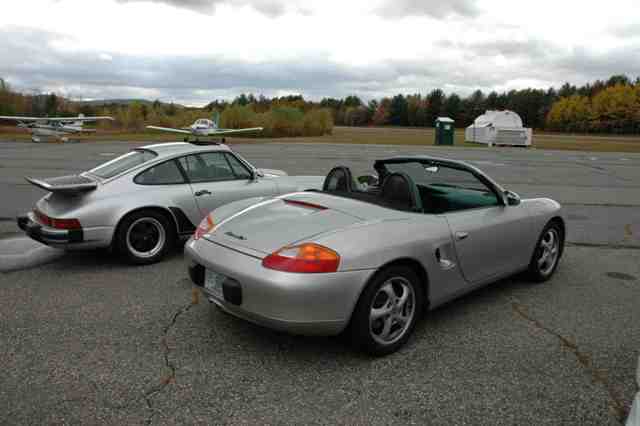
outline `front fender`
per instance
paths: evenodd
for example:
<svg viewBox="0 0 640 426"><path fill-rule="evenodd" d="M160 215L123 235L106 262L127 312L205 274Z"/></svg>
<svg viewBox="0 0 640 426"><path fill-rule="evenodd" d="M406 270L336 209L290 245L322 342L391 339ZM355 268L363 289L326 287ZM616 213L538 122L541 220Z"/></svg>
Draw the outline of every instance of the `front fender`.
<svg viewBox="0 0 640 426"><path fill-rule="evenodd" d="M532 229L537 237L542 231L548 222L555 217L561 218L565 227L565 235L566 233L566 221L563 213L561 204L552 199L546 198L537 198L533 199L525 199L521 202L523 206L528 212L532 222Z"/></svg>

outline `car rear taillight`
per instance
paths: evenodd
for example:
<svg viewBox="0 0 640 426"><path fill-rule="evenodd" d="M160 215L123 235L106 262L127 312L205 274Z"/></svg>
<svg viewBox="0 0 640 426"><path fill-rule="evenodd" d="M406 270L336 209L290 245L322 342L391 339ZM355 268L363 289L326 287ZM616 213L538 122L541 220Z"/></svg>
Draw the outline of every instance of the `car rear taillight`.
<svg viewBox="0 0 640 426"><path fill-rule="evenodd" d="M53 228L60 229L69 230L78 229L82 228L80 222L76 219L55 219L51 218L51 225Z"/></svg>
<svg viewBox="0 0 640 426"><path fill-rule="evenodd" d="M58 229L66 230L81 229L81 225L78 219L60 219L52 218L43 213L38 210L34 210L34 213L39 222L44 225Z"/></svg>
<svg viewBox="0 0 640 426"><path fill-rule="evenodd" d="M298 245L285 247L275 252L263 259L262 265L266 268L287 272L298 273L329 273L336 272L338 268L340 260L340 256L334 251L326 247L312 243L306 243Z"/></svg>
<svg viewBox="0 0 640 426"><path fill-rule="evenodd" d="M213 217L209 214L204 218L198 226L193 236L193 239L196 240L200 239L204 235L212 231L215 227L215 223Z"/></svg>
<svg viewBox="0 0 640 426"><path fill-rule="evenodd" d="M51 226L51 220L49 217L38 210L34 210L34 214L39 222L44 225L49 226Z"/></svg>

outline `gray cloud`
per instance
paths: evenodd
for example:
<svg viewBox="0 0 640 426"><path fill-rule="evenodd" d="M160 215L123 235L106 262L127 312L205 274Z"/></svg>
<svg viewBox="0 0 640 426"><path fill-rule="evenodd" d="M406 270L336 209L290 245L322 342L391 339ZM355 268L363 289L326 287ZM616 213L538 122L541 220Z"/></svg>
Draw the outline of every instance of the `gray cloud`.
<svg viewBox="0 0 640 426"><path fill-rule="evenodd" d="M239 6L249 6L266 15L273 17L281 15L285 12L286 0L117 0L118 3L148 2L165 4L179 8L189 9L200 13L211 14L215 13L216 7L223 4Z"/></svg>
<svg viewBox="0 0 640 426"><path fill-rule="evenodd" d="M326 96L339 97L354 93L366 99L402 93L427 92L436 87L466 95L476 89L490 90L516 80L539 81L546 86L567 81L578 84L598 78L608 78L611 74L626 73L635 78L640 65L640 41L634 46L597 54L585 49L564 50L538 41L526 42L499 41L488 43L464 44L443 42L454 56L421 58L409 61L391 61L364 67L349 66L331 61L327 53L317 52L291 60L267 61L255 64L236 60L222 60L217 57L151 57L124 55L112 52L80 52L55 50L50 44L64 37L51 33L16 27L0 29L0 58L0 74L19 90L35 89L88 98L109 98L140 97L192 104L204 104L214 99L231 98L244 91L272 96L282 93L299 93L316 100ZM510 58L509 66L497 66L495 59L498 55Z"/></svg>
<svg viewBox="0 0 640 426"><path fill-rule="evenodd" d="M384 4L375 10L378 15L390 18L396 18L408 16L431 16L437 18L443 18L453 15L472 17L479 15L480 10L476 4L478 0L450 0L446 2L431 0L385 0ZM120 3L147 2L160 3L196 11L200 13L211 14L215 13L216 7L223 4L237 6L249 6L266 15L274 17L284 14L289 9L306 15L310 14L309 10L286 0L116 0Z"/></svg>
<svg viewBox="0 0 640 426"><path fill-rule="evenodd" d="M475 17L481 12L477 5L477 0L450 0L446 1L424 0L388 0L385 4L376 11L379 15L386 17L393 18L409 16L430 16L436 18L444 18L451 15L456 15L468 17Z"/></svg>

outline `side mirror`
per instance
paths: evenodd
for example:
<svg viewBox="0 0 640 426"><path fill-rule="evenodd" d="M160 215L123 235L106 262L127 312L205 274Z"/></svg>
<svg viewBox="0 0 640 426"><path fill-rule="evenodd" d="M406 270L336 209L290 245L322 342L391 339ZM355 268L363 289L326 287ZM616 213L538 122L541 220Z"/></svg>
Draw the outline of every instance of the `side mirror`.
<svg viewBox="0 0 640 426"><path fill-rule="evenodd" d="M519 195L517 193L510 191L506 190L504 194L505 194L508 206L516 206L520 204L521 203L521 199Z"/></svg>
<svg viewBox="0 0 640 426"><path fill-rule="evenodd" d="M252 175L252 180L255 181L259 179L257 178L261 178L264 177L264 172L258 169L254 169Z"/></svg>
<svg viewBox="0 0 640 426"><path fill-rule="evenodd" d="M378 178L371 174L367 174L369 175L363 175L358 177L357 180L359 184L367 186L367 187L372 186L377 186L379 182Z"/></svg>

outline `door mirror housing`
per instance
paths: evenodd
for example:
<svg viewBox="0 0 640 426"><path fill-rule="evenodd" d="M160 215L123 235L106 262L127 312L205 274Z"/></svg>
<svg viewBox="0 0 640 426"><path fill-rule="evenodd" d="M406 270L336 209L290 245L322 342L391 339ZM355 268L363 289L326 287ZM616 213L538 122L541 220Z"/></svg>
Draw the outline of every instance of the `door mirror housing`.
<svg viewBox="0 0 640 426"><path fill-rule="evenodd" d="M376 186L380 183L377 177L371 174L366 174L368 175L363 175L358 177L357 180L359 184L364 185L368 187L372 186Z"/></svg>
<svg viewBox="0 0 640 426"><path fill-rule="evenodd" d="M257 181L260 178L264 177L264 172L258 169L253 169L252 174L252 179L253 181Z"/></svg>
<svg viewBox="0 0 640 426"><path fill-rule="evenodd" d="M507 204L507 205L512 206L516 206L520 204L521 202L521 197L516 193L508 190L504 192L506 198Z"/></svg>

